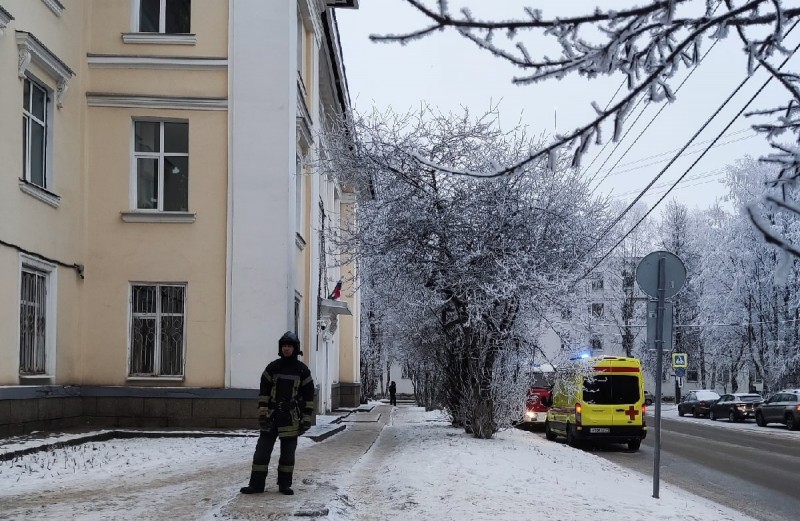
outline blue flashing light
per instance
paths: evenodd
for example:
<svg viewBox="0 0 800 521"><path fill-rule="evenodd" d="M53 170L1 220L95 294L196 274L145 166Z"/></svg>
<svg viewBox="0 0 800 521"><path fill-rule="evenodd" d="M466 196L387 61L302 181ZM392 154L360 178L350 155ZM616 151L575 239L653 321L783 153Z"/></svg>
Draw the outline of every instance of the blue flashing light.
<svg viewBox="0 0 800 521"><path fill-rule="evenodd" d="M590 351L581 351L574 354L570 359L570 360L574 360L585 359L590 358L592 355Z"/></svg>

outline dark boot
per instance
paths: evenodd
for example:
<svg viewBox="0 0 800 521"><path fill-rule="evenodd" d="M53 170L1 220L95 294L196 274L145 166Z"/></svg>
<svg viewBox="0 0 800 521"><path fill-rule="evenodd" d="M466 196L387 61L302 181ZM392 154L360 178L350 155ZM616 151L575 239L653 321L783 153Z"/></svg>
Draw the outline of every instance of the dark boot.
<svg viewBox="0 0 800 521"><path fill-rule="evenodd" d="M279 492L285 495L292 495L295 493L294 492L290 487L286 486L281 486L283 487L279 487Z"/></svg>
<svg viewBox="0 0 800 521"><path fill-rule="evenodd" d="M252 494L263 493L265 489L265 484L267 473L268 472L258 471L251 472L248 486L240 488L240 492L244 494Z"/></svg>

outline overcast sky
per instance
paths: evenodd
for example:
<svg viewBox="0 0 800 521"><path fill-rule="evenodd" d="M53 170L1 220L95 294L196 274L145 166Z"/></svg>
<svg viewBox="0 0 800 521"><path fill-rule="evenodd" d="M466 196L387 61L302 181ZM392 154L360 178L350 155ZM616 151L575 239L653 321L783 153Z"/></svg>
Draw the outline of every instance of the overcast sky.
<svg viewBox="0 0 800 521"><path fill-rule="evenodd" d="M348 82L355 108L361 112L392 107L395 111L404 112L417 107L424 101L445 111L468 107L473 114L482 112L498 101L502 127L509 128L521 121L534 134L555 131L566 132L588 122L594 113L590 103L594 101L604 108L622 81L621 76L599 78L591 81L575 76L533 85L516 86L510 80L521 72L452 32L438 33L407 45L371 43L368 38L370 34L401 33L423 28L428 21L404 0L360 0L359 10L337 10ZM594 148L583 164L590 176L595 176L600 190L628 203L664 167L674 151L682 147L746 76L746 61L738 40L731 39L718 43L677 94L677 101L666 107L645 133L640 133L662 105L650 105L635 125L631 124L645 104L639 106L628 121L631 131L612 155L615 144ZM748 130L750 123L742 116L719 142L724 144L711 149L669 196L692 207L707 207L723 194L721 169L746 154L757 156L769 151L766 142ZM525 5L541 8L546 17L580 14L593 11L598 1L545 2L528 0L506 0L502 2L479 2L475 0L450 0L451 11L469 4L479 18L520 18ZM759 70L754 76L695 142L710 142L768 77ZM666 172L643 200L651 206L698 156L706 145L702 144L691 148ZM778 85L769 85L750 108L779 105L785 98ZM528 40L530 52L552 43ZM702 53L710 48L712 40L705 40ZM792 48L800 38L798 33L789 42ZM688 72L683 72L672 86L677 86ZM798 67L795 56L786 68ZM626 155L615 168L610 169L627 150ZM434 8L436 1L428 0L427 4ZM700 8L705 0L696 0Z"/></svg>

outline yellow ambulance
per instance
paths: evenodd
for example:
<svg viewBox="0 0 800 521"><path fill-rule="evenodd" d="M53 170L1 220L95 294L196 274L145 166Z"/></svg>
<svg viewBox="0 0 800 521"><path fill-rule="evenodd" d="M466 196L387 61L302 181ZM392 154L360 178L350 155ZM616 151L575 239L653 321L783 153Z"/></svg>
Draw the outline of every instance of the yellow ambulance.
<svg viewBox="0 0 800 521"><path fill-rule="evenodd" d="M642 441L646 436L644 382L640 359L627 357L604 356L576 360L560 371L553 389L552 406L548 411L545 423L545 432L547 440L554 440L559 436L565 437L568 445L576 446L585 441L601 441L617 443L627 443L629 450L638 450Z"/></svg>

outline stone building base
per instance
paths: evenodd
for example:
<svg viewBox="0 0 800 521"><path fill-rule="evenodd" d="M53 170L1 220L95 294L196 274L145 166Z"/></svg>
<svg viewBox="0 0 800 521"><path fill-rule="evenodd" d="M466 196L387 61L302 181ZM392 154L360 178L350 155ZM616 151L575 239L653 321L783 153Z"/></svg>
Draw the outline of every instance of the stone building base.
<svg viewBox="0 0 800 521"><path fill-rule="evenodd" d="M26 386L22 387L6 387L0 389L0 437L21 435L40 430L53 431L82 426L105 428L148 427L157 428L233 428L258 429L257 412L258 389L218 389L182 388Z"/></svg>
<svg viewBox="0 0 800 521"><path fill-rule="evenodd" d="M336 409L342 407L357 407L360 405L361 383L340 382L332 385L331 399L332 401L332 409Z"/></svg>

